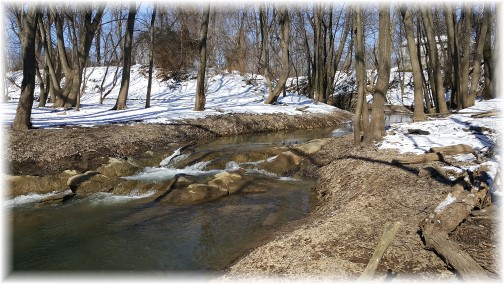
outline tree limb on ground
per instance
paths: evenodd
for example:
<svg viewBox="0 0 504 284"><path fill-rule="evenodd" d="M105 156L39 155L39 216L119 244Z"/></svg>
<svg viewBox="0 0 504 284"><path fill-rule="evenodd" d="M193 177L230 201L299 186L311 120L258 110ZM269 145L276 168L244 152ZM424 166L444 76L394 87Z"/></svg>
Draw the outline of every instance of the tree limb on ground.
<svg viewBox="0 0 504 284"><path fill-rule="evenodd" d="M464 144L457 144L455 145L446 146L440 147L434 147L430 148L429 153L417 155L403 157L392 160L392 163L406 164L421 163L429 162L434 161L444 161L446 155L468 154L472 153L478 160L479 156L474 150L471 146Z"/></svg>
<svg viewBox="0 0 504 284"><path fill-rule="evenodd" d="M455 269L464 280L471 279L483 279L488 277L487 272L467 253L449 238L448 234L456 229L469 215L474 208L481 208L487 197L489 190L488 185L480 180L485 180L484 176L489 174L483 171L474 171L475 180L470 191L465 190L463 184L458 184L454 186L452 191L434 210L429 216L420 223L423 238L427 248L435 250L442 258L445 262Z"/></svg>
<svg viewBox="0 0 504 284"><path fill-rule="evenodd" d="M492 110L488 111L471 115L471 118L480 118L496 116L500 116L501 114L501 112L496 110Z"/></svg>
<svg viewBox="0 0 504 284"><path fill-rule="evenodd" d="M384 231L372 256L364 271L358 279L359 280L371 280L383 255L387 249L389 245L394 238L398 231L401 224L398 220L394 225L387 223L384 228Z"/></svg>

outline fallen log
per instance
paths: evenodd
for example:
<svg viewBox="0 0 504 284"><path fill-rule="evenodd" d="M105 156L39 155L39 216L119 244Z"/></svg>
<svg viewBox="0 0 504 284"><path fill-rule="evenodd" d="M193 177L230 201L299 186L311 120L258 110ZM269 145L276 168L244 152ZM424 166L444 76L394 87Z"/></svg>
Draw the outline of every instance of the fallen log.
<svg viewBox="0 0 504 284"><path fill-rule="evenodd" d="M430 148L429 152L432 153L442 153L445 155L450 155L463 154L474 153L474 149L469 145L465 144L457 144L455 145L446 146L438 147L434 147Z"/></svg>
<svg viewBox="0 0 504 284"><path fill-rule="evenodd" d="M389 245L394 238L398 231L401 224L401 222L396 222L394 225L387 223L384 228L384 231L373 254L364 271L357 280L371 280L383 255L387 249Z"/></svg>
<svg viewBox="0 0 504 284"><path fill-rule="evenodd" d="M439 230L434 230L431 232L425 232L424 240L427 247L436 251L441 256L444 261L454 268L463 280L483 280L488 278L488 274L468 253L463 250L455 243L451 241L447 233Z"/></svg>
<svg viewBox="0 0 504 284"><path fill-rule="evenodd" d="M444 157L443 153L439 152L440 153L431 153L416 155L403 157L395 159L394 158L391 162L395 164L404 164L423 163L433 161L444 161Z"/></svg>
<svg viewBox="0 0 504 284"><path fill-rule="evenodd" d="M420 223L422 234L426 247L434 250L441 256L443 260L457 271L463 279L479 279L488 277L486 271L468 254L450 240L448 234L456 229L471 213L474 208L481 208L482 204L485 200L489 191L488 185L481 181L480 177L488 174L484 171L475 171L476 176L473 183L477 186L471 185L471 191L465 190L463 184L458 184L454 186L452 191L447 196L434 210L431 214Z"/></svg>
<svg viewBox="0 0 504 284"><path fill-rule="evenodd" d="M501 115L501 112L496 110L492 110L490 111L484 112L476 114L471 115L471 118L481 118L488 117L497 116Z"/></svg>

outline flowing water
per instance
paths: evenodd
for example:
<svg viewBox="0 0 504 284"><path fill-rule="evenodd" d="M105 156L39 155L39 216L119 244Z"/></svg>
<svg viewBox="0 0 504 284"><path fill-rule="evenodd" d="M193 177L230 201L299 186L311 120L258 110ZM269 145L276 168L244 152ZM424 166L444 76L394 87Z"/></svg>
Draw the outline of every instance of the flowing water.
<svg viewBox="0 0 504 284"><path fill-rule="evenodd" d="M6 201L5 206L9 207L8 221L12 224L9 244L11 267L14 272L45 271L216 271L224 269L239 257L271 236L274 228L304 217L311 211L314 199L309 189L314 181L283 178L259 172L252 172L248 174L269 178L263 185L269 191L261 193L235 194L215 201L202 204L180 206L149 202L154 198L149 194L137 196L115 196L105 192L75 199L55 207L36 207L35 202L43 197L35 195L21 197ZM346 135L352 131L351 124L338 129L287 132L268 134L243 135L219 139L198 148L215 151L239 151L300 143L317 138ZM167 158L162 166L146 169L143 177L153 180L160 179L173 169L167 166L171 161ZM207 175L216 173L192 166L179 171L188 171L194 175ZM230 160L227 166L236 167L241 165Z"/></svg>

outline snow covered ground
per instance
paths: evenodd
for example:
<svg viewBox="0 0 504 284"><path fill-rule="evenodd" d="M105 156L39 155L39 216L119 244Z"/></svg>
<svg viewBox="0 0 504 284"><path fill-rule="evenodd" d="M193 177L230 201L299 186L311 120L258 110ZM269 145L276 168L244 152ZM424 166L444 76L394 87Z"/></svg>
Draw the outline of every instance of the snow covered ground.
<svg viewBox="0 0 504 284"><path fill-rule="evenodd" d="M500 167L501 153L501 137L500 137L503 120L502 116L498 116L479 118L472 118L471 115L480 112L484 112L492 110L503 111L503 100L499 98L491 100L477 102L475 106L462 110L457 114L451 115L445 118L440 118L430 119L424 122L407 123L403 123L392 125L387 131L387 135L379 147L382 149L395 149L402 153L422 154L428 152L431 147L447 146L458 144L466 144L472 146L474 150L489 159L480 165L476 165L465 167L455 168L448 166L444 167L450 170L461 171L467 169L473 170L479 166L483 165L487 165L490 170L491 179L490 184L493 183ZM475 156L471 154L462 154L455 157L458 161L475 162ZM408 134L408 129L419 129L431 133L427 135L422 135ZM498 191L501 185L496 185L493 190L502 195L502 191Z"/></svg>
<svg viewBox="0 0 504 284"><path fill-rule="evenodd" d="M84 126L91 126L115 123L169 123L180 119L203 118L210 115L216 115L228 113L272 114L277 113L296 115L303 113L295 108L309 106L304 112L313 113L328 113L339 109L322 103L314 105L312 100L290 92L285 98L281 96L277 105L267 105L263 103L267 95L267 88L261 76L254 78L249 74L244 75L234 72L219 72L209 71L207 77L206 110L202 112L193 111L195 100L196 78L185 81L178 82L172 79L165 80L153 79L151 102L151 107L145 110L145 101L147 85L146 70L139 65L134 65L131 71L131 80L127 104L128 109L123 111L115 111L109 110L114 106L119 90L121 72L117 72L118 82L104 101L102 105L98 104L100 96L99 90L105 71L105 67L87 68L88 79L85 91L81 99L81 111L50 108L38 108L34 105L32 116L33 127L55 127L67 125ZM5 103L0 104L0 110L3 115L3 125L10 125L14 118L20 92L16 85L7 80L7 93L10 99ZM115 67L111 67L105 79L104 90L111 89ZM22 80L22 72L18 71L7 75L20 85ZM38 86L34 95L38 97L40 92Z"/></svg>

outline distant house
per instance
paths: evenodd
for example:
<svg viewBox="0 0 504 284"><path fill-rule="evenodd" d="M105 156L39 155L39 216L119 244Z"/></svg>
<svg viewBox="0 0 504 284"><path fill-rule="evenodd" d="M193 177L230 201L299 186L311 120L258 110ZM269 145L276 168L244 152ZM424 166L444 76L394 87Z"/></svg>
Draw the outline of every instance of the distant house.
<svg viewBox="0 0 504 284"><path fill-rule="evenodd" d="M407 42L406 40L401 43L400 51L402 59L399 68L402 71L411 71L411 63L408 48ZM436 41L439 53L439 59L442 67L446 61L444 57L448 48L448 41L447 36L443 35L442 36L436 37ZM427 69L427 63L428 57L426 48L428 48L427 38L423 37L425 38L421 38L420 53L421 63L422 69ZM417 43L417 39L415 39L415 43Z"/></svg>

